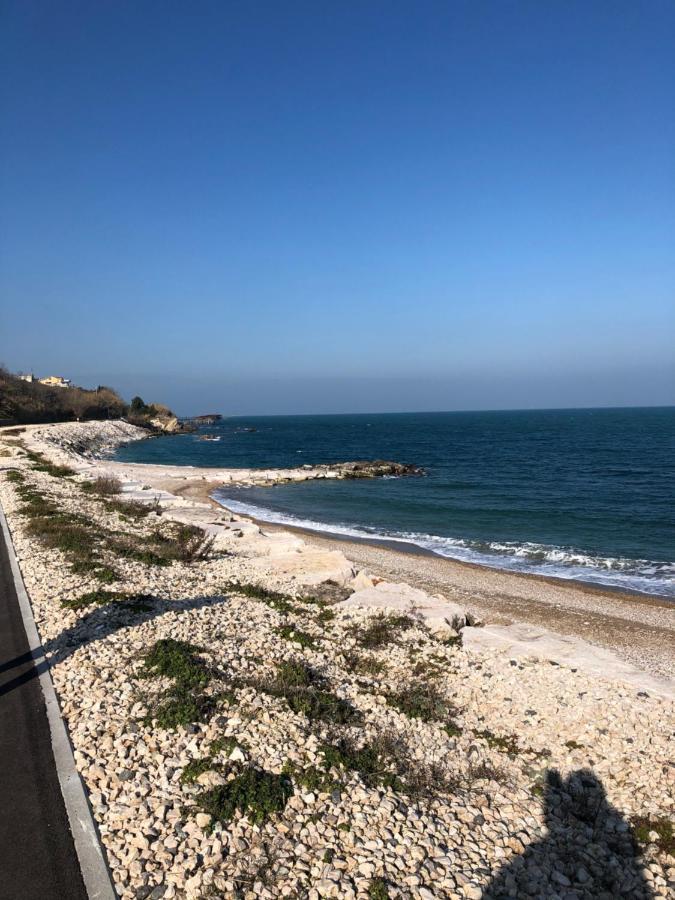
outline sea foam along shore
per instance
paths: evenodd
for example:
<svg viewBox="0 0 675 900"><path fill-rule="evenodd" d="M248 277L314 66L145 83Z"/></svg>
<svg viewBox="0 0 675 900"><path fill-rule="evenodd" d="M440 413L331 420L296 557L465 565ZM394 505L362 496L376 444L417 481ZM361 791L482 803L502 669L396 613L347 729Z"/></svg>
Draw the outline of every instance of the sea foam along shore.
<svg viewBox="0 0 675 900"><path fill-rule="evenodd" d="M439 608L433 599L385 584L376 586L338 551L312 547L294 535L265 534L255 525L208 505L150 489L127 475L118 501L82 490L87 480L108 472L107 464L68 458L81 473L71 478L26 455L19 441L56 459L57 451L30 431L1 439L2 464L20 474L0 477L0 493L82 773L120 897L290 896L463 898L501 895L667 897L675 872L666 821L672 815L674 784L666 756L675 718L670 684L653 680L648 691L633 681L592 675L580 668L506 655L495 649L461 647L449 625L418 617L419 607ZM24 510L32 491L78 523L116 579L106 597L90 571L73 572L68 549L50 548L36 540ZM178 523L199 523L215 540L205 557L158 566L141 550ZM189 641L193 650L177 644L192 680L188 703L181 704L180 677L148 678L168 645L157 641ZM119 501L158 500L149 515L132 518ZM630 849L629 819L645 845L637 859ZM406 595L411 603L406 617L387 603ZM480 628L460 628L464 642ZM235 588L234 581L273 591ZM593 820L578 814L591 803Z"/></svg>

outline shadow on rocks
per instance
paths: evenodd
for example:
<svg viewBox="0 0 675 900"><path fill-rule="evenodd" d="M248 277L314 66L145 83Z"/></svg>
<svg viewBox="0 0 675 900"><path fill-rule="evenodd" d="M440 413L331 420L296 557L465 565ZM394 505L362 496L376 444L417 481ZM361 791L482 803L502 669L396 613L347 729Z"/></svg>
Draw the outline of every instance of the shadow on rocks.
<svg viewBox="0 0 675 900"><path fill-rule="evenodd" d="M82 647L105 638L128 626L137 626L171 612L177 613L218 605L228 600L224 595L218 595L184 600L168 601L149 596L127 603L114 602L95 607L82 616L70 627L63 630L57 637L44 642L41 649L49 657L49 666L65 660ZM13 678L0 686L0 696L4 695L47 670L48 662L41 652L23 654L2 664L1 672L21 668L31 657L38 660L34 666L26 668Z"/></svg>
<svg viewBox="0 0 675 900"><path fill-rule="evenodd" d="M556 770L548 770L544 795L544 811L548 836L529 846L524 853L496 872L483 895L484 900L501 900L505 898L536 898L540 900L613 900L620 897L635 900L651 900L654 894L644 876L632 830L621 814L608 803L602 783L590 770L578 770L564 780Z"/></svg>

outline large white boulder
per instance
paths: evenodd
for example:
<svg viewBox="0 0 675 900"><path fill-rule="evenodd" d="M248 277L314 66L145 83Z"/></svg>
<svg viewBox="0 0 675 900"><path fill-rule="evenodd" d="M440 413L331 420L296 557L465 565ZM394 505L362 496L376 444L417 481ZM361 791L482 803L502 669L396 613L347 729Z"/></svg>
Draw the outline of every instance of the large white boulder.
<svg viewBox="0 0 675 900"><path fill-rule="evenodd" d="M462 632L462 644L465 649L476 652L486 651L497 651L512 658L546 660L611 680L623 681L641 690L675 699L675 680L652 676L624 661L611 651L578 638L552 632L538 626L526 624L513 624L508 626L498 625L487 625L481 628L467 627Z"/></svg>
<svg viewBox="0 0 675 900"><path fill-rule="evenodd" d="M461 606L438 595L431 595L424 591L404 583L393 583L382 581L373 586L368 586L356 591L340 605L347 607L379 607L399 610L404 613L424 620L433 632L456 631L465 627L467 623L467 613Z"/></svg>

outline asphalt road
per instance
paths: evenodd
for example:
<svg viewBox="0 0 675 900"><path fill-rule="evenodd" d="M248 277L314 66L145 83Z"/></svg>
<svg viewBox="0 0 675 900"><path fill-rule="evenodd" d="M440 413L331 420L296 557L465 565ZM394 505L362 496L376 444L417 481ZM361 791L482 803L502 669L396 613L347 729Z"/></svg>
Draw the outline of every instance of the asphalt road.
<svg viewBox="0 0 675 900"><path fill-rule="evenodd" d="M57 777L44 701L35 665L30 654L11 571L4 537L0 531L0 900L86 900L87 896L80 871Z"/></svg>

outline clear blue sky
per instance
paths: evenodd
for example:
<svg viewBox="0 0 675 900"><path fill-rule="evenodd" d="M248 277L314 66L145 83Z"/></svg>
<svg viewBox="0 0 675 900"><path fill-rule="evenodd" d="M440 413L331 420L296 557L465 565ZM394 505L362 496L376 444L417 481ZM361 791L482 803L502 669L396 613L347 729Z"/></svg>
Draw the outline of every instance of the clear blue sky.
<svg viewBox="0 0 675 900"><path fill-rule="evenodd" d="M0 17L0 360L11 368L63 374L91 384L104 382L174 404L182 412L213 407L229 413L316 412L675 403L675 5L671 0L523 2L346 2L63 2L4 0Z"/></svg>

